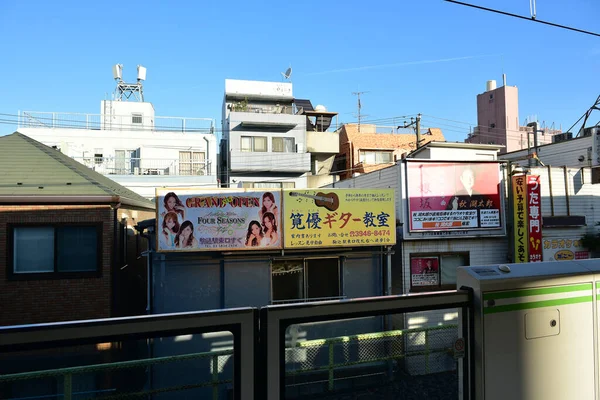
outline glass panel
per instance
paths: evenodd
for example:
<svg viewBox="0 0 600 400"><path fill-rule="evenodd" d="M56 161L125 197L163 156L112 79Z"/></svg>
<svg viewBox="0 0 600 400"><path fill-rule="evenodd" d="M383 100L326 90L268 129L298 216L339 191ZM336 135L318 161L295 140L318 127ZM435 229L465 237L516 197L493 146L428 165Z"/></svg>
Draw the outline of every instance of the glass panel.
<svg viewBox="0 0 600 400"><path fill-rule="evenodd" d="M57 271L62 272L87 271L96 271L98 267L98 255L97 251L98 245L97 228L93 226L71 226L69 227L59 227L56 231L58 247L57 248L58 255L57 260Z"/></svg>
<svg viewBox="0 0 600 400"><path fill-rule="evenodd" d="M54 227L18 227L13 230L14 253L13 257L14 263L14 273L21 273L54 272Z"/></svg>
<svg viewBox="0 0 600 400"><path fill-rule="evenodd" d="M339 262L337 258L327 258L323 259L310 259L306 260L307 276L307 298L311 299L332 298L339 297L340 293L339 280Z"/></svg>
<svg viewBox="0 0 600 400"><path fill-rule="evenodd" d="M241 137L241 151L244 152L251 152L252 150L252 137Z"/></svg>
<svg viewBox="0 0 600 400"><path fill-rule="evenodd" d="M285 378L281 383L284 387L283 399L428 399L453 400L459 397L459 385L458 362L453 355L453 345L457 337L458 309L436 309L414 313L402 313L363 318L349 318L342 320L312 320L288 326L285 332Z"/></svg>
<svg viewBox="0 0 600 400"><path fill-rule="evenodd" d="M272 262L272 298L273 302L300 299L304 298L304 273L303 262L300 260L290 260L292 261Z"/></svg>
<svg viewBox="0 0 600 400"><path fill-rule="evenodd" d="M114 342L91 343L72 346L57 346L47 349L25 351L13 349L0 353L0 371L4 379L0 383L0 398L40 400L61 399L69 398L74 400L111 398L132 399L231 399L234 385L234 352L242 351L234 342L234 337L230 331L218 331L190 334L186 332L176 335L153 337L145 332L140 325L139 332L140 339L131 339Z"/></svg>
<svg viewBox="0 0 600 400"><path fill-rule="evenodd" d="M294 152L294 138L284 138L284 151L287 152Z"/></svg>
<svg viewBox="0 0 600 400"><path fill-rule="evenodd" d="M282 186L282 188L295 188L295 182L281 182Z"/></svg>
<svg viewBox="0 0 600 400"><path fill-rule="evenodd" d="M388 163L392 162L392 153L390 152L382 152L381 155L381 163Z"/></svg>
<svg viewBox="0 0 600 400"><path fill-rule="evenodd" d="M267 138L265 137L254 137L254 151L257 152L267 152Z"/></svg>
<svg viewBox="0 0 600 400"><path fill-rule="evenodd" d="M441 255L441 284L456 284L456 268L460 266L466 266L469 264L468 260L468 256L465 254L453 254L449 255Z"/></svg>
<svg viewBox="0 0 600 400"><path fill-rule="evenodd" d="M284 151L284 147L283 138L272 138L272 151L275 152L282 152Z"/></svg>

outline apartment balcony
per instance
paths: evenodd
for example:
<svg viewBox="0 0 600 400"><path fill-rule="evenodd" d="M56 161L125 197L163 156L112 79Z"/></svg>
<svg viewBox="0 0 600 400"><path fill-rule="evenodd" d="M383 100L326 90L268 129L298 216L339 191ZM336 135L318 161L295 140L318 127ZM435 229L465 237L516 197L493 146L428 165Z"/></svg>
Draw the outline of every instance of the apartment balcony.
<svg viewBox="0 0 600 400"><path fill-rule="evenodd" d="M106 175L127 175L154 176L159 175L182 176L202 176L214 174L217 172L212 170L211 161L205 161L183 162L178 159L127 158L103 157L72 157L76 160L99 173Z"/></svg>
<svg viewBox="0 0 600 400"><path fill-rule="evenodd" d="M263 109L256 109L256 112L250 111L253 109L249 109L246 111L232 111L229 116L230 124L237 129L244 130L252 130L265 128L283 131L288 131L301 125L304 130L305 116L293 115L289 113L280 113L274 112L270 113L257 111Z"/></svg>
<svg viewBox="0 0 600 400"><path fill-rule="evenodd" d="M239 172L243 171L252 172L288 172L303 173L311 170L311 160L310 153L265 152L252 152L230 151L230 163L229 167L232 172Z"/></svg>
<svg viewBox="0 0 600 400"><path fill-rule="evenodd" d="M128 131L169 132L214 134L214 120L207 118L188 118L184 117L146 116L119 115L99 114L66 113L23 111L19 113L18 122L18 128L74 129Z"/></svg>
<svg viewBox="0 0 600 400"><path fill-rule="evenodd" d="M339 136L338 132L328 132L330 131L323 132L307 131L307 137L306 135L307 145L307 151L311 153L322 153L339 154Z"/></svg>

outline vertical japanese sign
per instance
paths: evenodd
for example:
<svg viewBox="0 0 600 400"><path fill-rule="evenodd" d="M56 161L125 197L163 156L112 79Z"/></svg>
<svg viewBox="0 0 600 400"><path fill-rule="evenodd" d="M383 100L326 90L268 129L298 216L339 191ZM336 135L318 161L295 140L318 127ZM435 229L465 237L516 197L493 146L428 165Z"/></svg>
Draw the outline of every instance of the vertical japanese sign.
<svg viewBox="0 0 600 400"><path fill-rule="evenodd" d="M396 241L396 234L395 198L393 189L327 189L323 191L288 189L283 192L284 216L284 248L291 248L370 246L394 245Z"/></svg>
<svg viewBox="0 0 600 400"><path fill-rule="evenodd" d="M540 176L536 175L527 175L527 202L528 230L529 236L528 240L529 246L529 262L542 262L542 230L541 203Z"/></svg>
<svg viewBox="0 0 600 400"><path fill-rule="evenodd" d="M411 260L411 287L439 286L439 259L436 257L413 257Z"/></svg>
<svg viewBox="0 0 600 400"><path fill-rule="evenodd" d="M527 192L526 177L523 175L512 176L513 197L514 231L514 240L515 262L518 263L523 263L528 262L528 252L529 248L528 244L527 211Z"/></svg>

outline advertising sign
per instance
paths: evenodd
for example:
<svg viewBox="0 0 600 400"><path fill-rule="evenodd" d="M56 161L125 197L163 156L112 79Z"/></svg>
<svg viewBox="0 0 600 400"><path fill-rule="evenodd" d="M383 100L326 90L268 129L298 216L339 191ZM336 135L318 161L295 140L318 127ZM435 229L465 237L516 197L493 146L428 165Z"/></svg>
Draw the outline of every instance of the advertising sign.
<svg viewBox="0 0 600 400"><path fill-rule="evenodd" d="M280 218L281 194L280 190L262 191L251 189L212 190L190 189L161 189L156 189L157 213L157 248L159 252L168 251L187 252L233 250L260 250L281 248L281 222Z"/></svg>
<svg viewBox="0 0 600 400"><path fill-rule="evenodd" d="M541 203L540 176L536 175L527 175L527 208L528 224L529 262L542 262L542 224Z"/></svg>
<svg viewBox="0 0 600 400"><path fill-rule="evenodd" d="M415 257L411 259L411 287L435 286L439 286L439 259L436 257Z"/></svg>
<svg viewBox="0 0 600 400"><path fill-rule="evenodd" d="M528 242L527 213L527 192L526 177L523 175L512 176L513 199L514 229L514 239L515 263L523 263L528 262L528 253L529 247Z"/></svg>
<svg viewBox="0 0 600 400"><path fill-rule="evenodd" d="M394 245L396 241L396 231L395 198L393 189L335 189L309 190L285 189L283 193L284 217L284 248L291 248L367 246L377 246Z"/></svg>
<svg viewBox="0 0 600 400"><path fill-rule="evenodd" d="M596 127L590 128L592 136L592 153L591 166L596 167L600 166L600 128Z"/></svg>
<svg viewBox="0 0 600 400"><path fill-rule="evenodd" d="M431 162L409 161L407 165L407 184L409 216L410 224L409 228L411 232L430 231L502 229L499 163L472 162L467 163Z"/></svg>
<svg viewBox="0 0 600 400"><path fill-rule="evenodd" d="M590 255L589 250L581 246L581 237L571 237L567 236L565 237L545 237L543 240L543 257L544 261L564 261L582 259L589 259Z"/></svg>

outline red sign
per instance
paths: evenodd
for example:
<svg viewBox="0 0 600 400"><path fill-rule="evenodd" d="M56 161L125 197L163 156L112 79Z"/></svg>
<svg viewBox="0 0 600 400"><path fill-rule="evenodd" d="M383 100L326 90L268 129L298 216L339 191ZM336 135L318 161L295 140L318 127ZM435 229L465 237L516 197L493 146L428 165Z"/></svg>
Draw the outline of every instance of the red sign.
<svg viewBox="0 0 600 400"><path fill-rule="evenodd" d="M540 176L536 175L527 175L527 211L528 225L529 261L532 262L542 262L542 226L541 203Z"/></svg>
<svg viewBox="0 0 600 400"><path fill-rule="evenodd" d="M439 286L439 261L437 257L413 257L411 260L411 283L412 287L435 286Z"/></svg>
<svg viewBox="0 0 600 400"><path fill-rule="evenodd" d="M407 186L409 202L410 231L448 231L482 229L502 229L501 218L501 211L499 163L474 162L470 163L410 161L407 165Z"/></svg>

